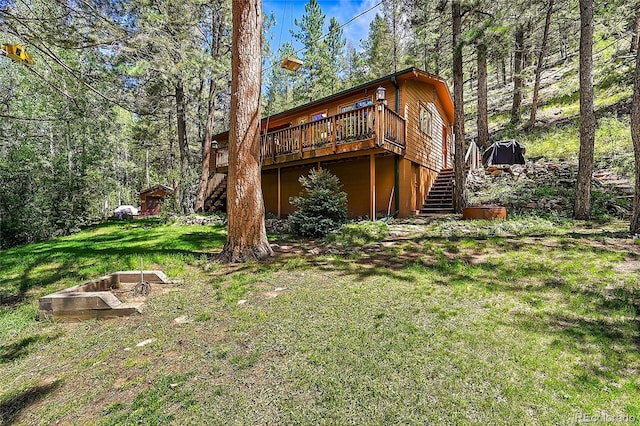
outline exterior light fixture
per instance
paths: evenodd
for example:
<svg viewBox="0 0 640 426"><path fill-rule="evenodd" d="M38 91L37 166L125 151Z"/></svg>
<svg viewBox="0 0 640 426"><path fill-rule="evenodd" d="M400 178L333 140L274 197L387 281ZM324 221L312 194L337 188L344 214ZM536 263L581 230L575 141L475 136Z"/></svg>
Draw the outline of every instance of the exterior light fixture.
<svg viewBox="0 0 640 426"><path fill-rule="evenodd" d="M303 66L303 62L300 60L292 56L288 56L282 61L281 66L281 67L290 71L296 72L300 70Z"/></svg>
<svg viewBox="0 0 640 426"><path fill-rule="evenodd" d="M215 150L218 149L219 145L218 147L218 141L216 140L212 140L211 144L211 148Z"/></svg>
<svg viewBox="0 0 640 426"><path fill-rule="evenodd" d="M383 87L381 86L376 89L376 101L380 102L385 100L386 89Z"/></svg>

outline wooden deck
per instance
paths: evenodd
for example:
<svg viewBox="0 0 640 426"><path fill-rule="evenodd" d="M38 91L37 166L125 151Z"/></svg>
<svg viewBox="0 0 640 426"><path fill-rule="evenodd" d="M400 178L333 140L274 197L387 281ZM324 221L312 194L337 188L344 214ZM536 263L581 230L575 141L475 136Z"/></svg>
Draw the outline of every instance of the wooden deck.
<svg viewBox="0 0 640 426"><path fill-rule="evenodd" d="M286 163L308 159L381 148L400 155L404 155L406 139L406 119L382 104L374 104L310 122L274 131L262 136L261 153L264 166ZM228 166L228 147L220 147L215 152L215 164L218 172L225 173Z"/></svg>

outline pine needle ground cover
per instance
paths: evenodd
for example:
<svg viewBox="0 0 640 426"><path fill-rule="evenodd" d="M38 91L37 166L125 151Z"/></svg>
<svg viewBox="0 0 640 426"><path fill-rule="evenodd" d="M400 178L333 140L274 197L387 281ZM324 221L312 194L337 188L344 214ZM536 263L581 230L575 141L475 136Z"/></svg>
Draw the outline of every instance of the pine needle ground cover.
<svg viewBox="0 0 640 426"><path fill-rule="evenodd" d="M0 416L2 423L53 424L417 424L574 424L585 418L616 419L623 423L640 424L639 339L638 326L640 247L625 238L624 223L591 230L588 224L571 222L563 226L517 219L499 225L483 222L442 222L427 226L411 225L401 239L395 225L386 240L349 246L283 240L272 263L228 267L206 261L206 255L222 248L223 228L155 224L103 225L66 238L0 252L0 274L5 295L0 316ZM181 284L148 300L144 315L113 320L65 324L35 321L37 296L114 269L135 269L141 254L147 266L164 270Z"/></svg>

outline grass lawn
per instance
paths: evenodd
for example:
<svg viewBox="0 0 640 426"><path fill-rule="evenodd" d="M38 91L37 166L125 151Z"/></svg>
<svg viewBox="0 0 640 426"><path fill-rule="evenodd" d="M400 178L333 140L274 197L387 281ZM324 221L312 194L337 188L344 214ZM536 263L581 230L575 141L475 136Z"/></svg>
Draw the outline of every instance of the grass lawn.
<svg viewBox="0 0 640 426"><path fill-rule="evenodd" d="M638 330L640 247L627 240L622 222L592 229L589 223L530 221L521 218L497 223L444 221L429 225L410 225L406 234L394 228L389 239L355 246L278 240L277 256L270 263L224 266L207 262L206 255L221 249L225 233L220 227L175 226L152 222L110 223L93 227L76 235L0 252L0 291L4 294L0 314L0 424L278 424L575 424L582 419L613 419L626 424L640 424L640 335ZM141 255L146 268L160 268L180 283L148 299L143 316L68 324L35 321L39 296L115 270L136 269Z"/></svg>

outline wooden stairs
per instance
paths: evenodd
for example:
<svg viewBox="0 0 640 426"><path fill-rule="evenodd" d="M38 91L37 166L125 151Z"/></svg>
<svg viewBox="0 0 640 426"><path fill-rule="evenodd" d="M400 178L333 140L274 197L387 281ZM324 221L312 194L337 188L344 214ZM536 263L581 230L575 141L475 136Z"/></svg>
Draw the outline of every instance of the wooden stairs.
<svg viewBox="0 0 640 426"><path fill-rule="evenodd" d="M453 200L454 172L452 168L446 168L441 170L432 186L420 211L420 215L430 215L449 214L454 213Z"/></svg>
<svg viewBox="0 0 640 426"><path fill-rule="evenodd" d="M227 194L227 174L221 175L216 175L216 178L210 180L210 184L208 190L209 196L205 199L204 210L207 212L212 212L225 210Z"/></svg>

